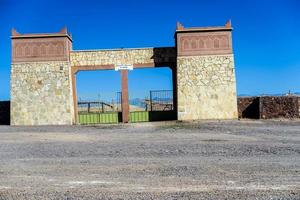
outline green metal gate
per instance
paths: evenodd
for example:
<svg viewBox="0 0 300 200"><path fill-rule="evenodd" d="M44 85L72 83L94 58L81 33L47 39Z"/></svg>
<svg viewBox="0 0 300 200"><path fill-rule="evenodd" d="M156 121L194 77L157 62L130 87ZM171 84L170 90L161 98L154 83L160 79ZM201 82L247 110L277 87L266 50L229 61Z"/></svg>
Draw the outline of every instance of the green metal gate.
<svg viewBox="0 0 300 200"><path fill-rule="evenodd" d="M112 124L121 122L121 93L117 92L116 98L109 102L105 101L97 100L99 101L82 101L78 102L78 124L86 125L93 124Z"/></svg>
<svg viewBox="0 0 300 200"><path fill-rule="evenodd" d="M132 111L134 112L130 112L130 122L134 123L139 122L149 122L149 112L147 111Z"/></svg>
<svg viewBox="0 0 300 200"><path fill-rule="evenodd" d="M78 113L78 123L83 125L94 124L106 124L119 123L120 121L120 113L116 112L108 112L104 113Z"/></svg>
<svg viewBox="0 0 300 200"><path fill-rule="evenodd" d="M133 123L138 122L160 121L172 120L176 120L176 112L174 109L173 95L173 91L171 90L157 90L153 91L150 91L150 98L148 99L143 99L138 102L132 104L134 104L140 110L136 111L131 111L130 114L130 119L129 121ZM137 99L139 98L134 98Z"/></svg>
<svg viewBox="0 0 300 200"><path fill-rule="evenodd" d="M130 106L134 107L135 109L129 113L129 123L135 123L142 122L157 121L176 120L176 111L174 110L172 90L159 90L157 91L150 91L150 99L139 99L137 103L130 102ZM78 116L78 124L86 125L93 124L113 124L117 123L122 122L121 98L121 94L119 91L117 94L117 100L111 103L107 103L100 101L93 102L89 101L85 102L78 102L78 109L79 107Z"/></svg>

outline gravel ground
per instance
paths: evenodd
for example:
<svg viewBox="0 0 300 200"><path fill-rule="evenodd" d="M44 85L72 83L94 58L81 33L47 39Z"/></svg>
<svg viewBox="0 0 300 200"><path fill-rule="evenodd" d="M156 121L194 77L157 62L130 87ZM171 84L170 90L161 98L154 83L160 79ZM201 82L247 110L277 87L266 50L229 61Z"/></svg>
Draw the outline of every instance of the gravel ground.
<svg viewBox="0 0 300 200"><path fill-rule="evenodd" d="M202 122L186 123L175 122L96 126L92 127L78 126L60 126L18 127L0 126L0 199L148 199L279 199L300 199L300 121L206 121Z"/></svg>

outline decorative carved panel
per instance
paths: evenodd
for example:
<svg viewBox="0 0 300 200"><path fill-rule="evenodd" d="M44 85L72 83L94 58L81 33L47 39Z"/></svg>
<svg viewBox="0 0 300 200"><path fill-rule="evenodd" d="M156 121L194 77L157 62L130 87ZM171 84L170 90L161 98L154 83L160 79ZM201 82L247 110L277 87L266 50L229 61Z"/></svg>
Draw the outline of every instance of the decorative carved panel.
<svg viewBox="0 0 300 200"><path fill-rule="evenodd" d="M231 32L227 31L224 31L220 32L178 32L177 35L177 44L178 56L195 56L200 55L231 54L232 52L232 45Z"/></svg>
<svg viewBox="0 0 300 200"><path fill-rule="evenodd" d="M69 59L71 47L71 41L66 37L49 37L47 38L17 38L12 40L12 62L27 62L48 61L68 61Z"/></svg>

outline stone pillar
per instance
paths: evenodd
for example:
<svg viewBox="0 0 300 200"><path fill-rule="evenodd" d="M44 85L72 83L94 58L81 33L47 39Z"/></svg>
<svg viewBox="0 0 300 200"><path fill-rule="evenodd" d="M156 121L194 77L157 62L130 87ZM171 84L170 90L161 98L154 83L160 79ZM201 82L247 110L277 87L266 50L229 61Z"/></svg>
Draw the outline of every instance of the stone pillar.
<svg viewBox="0 0 300 200"><path fill-rule="evenodd" d="M176 113L175 119L178 119L178 115L177 117L178 112L177 99L178 101L177 90L177 69L176 65L175 65L171 67L172 73L172 82L173 88L172 86L173 92L173 109L175 113L176 111L175 115Z"/></svg>
<svg viewBox="0 0 300 200"><path fill-rule="evenodd" d="M197 28L185 28L178 23L175 36L176 40L177 56L177 72L178 120L220 119L238 119L237 106L236 83L235 77L234 60L232 49L232 39L231 35L232 29L229 21L225 26L219 27Z"/></svg>
<svg viewBox="0 0 300 200"><path fill-rule="evenodd" d="M12 53L11 76L11 125L66 125L75 123L72 90L70 55L72 44L71 38L68 34L66 29L62 29L59 33L47 34L20 34L13 30L12 33Z"/></svg>
<svg viewBox="0 0 300 200"><path fill-rule="evenodd" d="M122 103L121 101L122 107L122 122L124 123L128 123L129 121L129 103L128 86L128 70L121 70L121 80L122 98Z"/></svg>

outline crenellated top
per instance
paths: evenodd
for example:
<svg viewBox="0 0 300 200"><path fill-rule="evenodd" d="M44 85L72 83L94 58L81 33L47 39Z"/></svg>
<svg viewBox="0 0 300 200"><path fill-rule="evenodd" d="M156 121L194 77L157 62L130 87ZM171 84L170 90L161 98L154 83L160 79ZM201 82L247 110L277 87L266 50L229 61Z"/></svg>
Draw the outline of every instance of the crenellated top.
<svg viewBox="0 0 300 200"><path fill-rule="evenodd" d="M180 22L177 22L176 29L176 33L179 32L201 32L218 31L232 31L233 29L231 25L231 20L228 20L224 26L220 26L204 27L191 27L187 28L183 26Z"/></svg>
<svg viewBox="0 0 300 200"><path fill-rule="evenodd" d="M72 41L72 37L71 33L69 33L66 27L63 27L59 32L55 33L31 33L21 34L18 32L13 28L11 31L11 38L14 39L34 38L41 38L58 37L66 37L70 40Z"/></svg>

